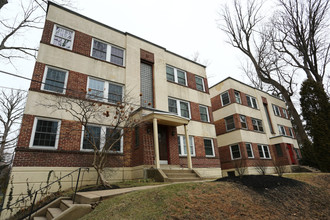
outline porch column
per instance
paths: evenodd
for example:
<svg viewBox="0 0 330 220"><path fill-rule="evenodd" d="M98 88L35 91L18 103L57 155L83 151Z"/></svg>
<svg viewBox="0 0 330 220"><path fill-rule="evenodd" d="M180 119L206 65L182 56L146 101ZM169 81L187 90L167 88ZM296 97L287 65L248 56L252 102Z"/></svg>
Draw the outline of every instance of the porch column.
<svg viewBox="0 0 330 220"><path fill-rule="evenodd" d="M157 169L161 168L160 167L159 152L158 132L158 126L157 119L155 118L153 118L153 132L154 140L155 156L155 164Z"/></svg>
<svg viewBox="0 0 330 220"><path fill-rule="evenodd" d="M187 164L189 169L192 169L191 151L190 150L189 138L187 130L187 126L185 123L184 127L185 135L186 144L187 156Z"/></svg>

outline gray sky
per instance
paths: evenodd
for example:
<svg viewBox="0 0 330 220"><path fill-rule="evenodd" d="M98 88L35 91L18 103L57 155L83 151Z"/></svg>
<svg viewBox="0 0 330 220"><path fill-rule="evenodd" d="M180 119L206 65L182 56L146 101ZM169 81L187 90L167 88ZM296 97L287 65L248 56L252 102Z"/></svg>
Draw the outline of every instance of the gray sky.
<svg viewBox="0 0 330 220"><path fill-rule="evenodd" d="M217 28L218 12L222 4L231 0L209 0L205 1L191 0L141 0L137 1L131 0L93 0L91 5L91 0L77 0L76 12L125 32L128 32L166 48L166 49L185 57L191 58L195 52L199 52L201 63L208 62L207 73L209 83L209 87L230 76L244 82L248 83L240 67L245 58L238 50L225 42L227 38L223 32ZM23 60L18 61L15 69L8 63L0 63L0 69L26 76L31 78L33 71L35 61L31 59L27 61ZM30 82L12 77L1 75L0 86L13 87L23 89L28 89ZM26 32L22 34L29 44L39 45L41 37L41 31L35 32ZM0 12L14 14L16 10L12 9L16 7L9 5L16 0L10 1Z"/></svg>

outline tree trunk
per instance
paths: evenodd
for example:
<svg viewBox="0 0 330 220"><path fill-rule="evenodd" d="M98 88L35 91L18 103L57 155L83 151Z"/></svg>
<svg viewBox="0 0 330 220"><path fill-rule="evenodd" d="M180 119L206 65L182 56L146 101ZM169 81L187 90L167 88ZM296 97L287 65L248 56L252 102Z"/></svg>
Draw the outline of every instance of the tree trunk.
<svg viewBox="0 0 330 220"><path fill-rule="evenodd" d="M105 187L109 187L110 189L111 185L110 184L106 179L103 174L103 169L101 169L98 167L94 165L94 167L98 175L100 182L101 185Z"/></svg>

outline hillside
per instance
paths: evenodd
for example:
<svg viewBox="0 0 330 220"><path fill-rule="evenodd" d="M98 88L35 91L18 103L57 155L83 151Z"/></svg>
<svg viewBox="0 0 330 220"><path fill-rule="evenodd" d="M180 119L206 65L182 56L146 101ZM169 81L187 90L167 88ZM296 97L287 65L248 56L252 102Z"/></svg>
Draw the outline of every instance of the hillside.
<svg viewBox="0 0 330 220"><path fill-rule="evenodd" d="M330 178L330 174L295 174L286 176L291 178L282 178L274 176L247 176L242 179L224 178L217 182L190 183L170 185L154 189L132 193L120 196L104 201L92 212L83 218L83 220L94 219L328 219L330 215L330 193L329 188Z"/></svg>

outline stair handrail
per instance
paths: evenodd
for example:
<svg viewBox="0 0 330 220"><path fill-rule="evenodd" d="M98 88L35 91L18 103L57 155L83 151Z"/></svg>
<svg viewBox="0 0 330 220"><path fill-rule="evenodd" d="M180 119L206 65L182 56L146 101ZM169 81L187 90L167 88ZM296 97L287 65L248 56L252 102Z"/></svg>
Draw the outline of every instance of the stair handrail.
<svg viewBox="0 0 330 220"><path fill-rule="evenodd" d="M73 173L78 172L78 175L75 187L75 191L73 195L73 204L75 201L76 193L78 189L79 180L80 178L80 174L82 169L87 170L87 172L89 172L89 168L87 167L81 167L71 172L56 180L37 190L34 193L33 203L31 205L30 211L28 215L24 216L24 220L27 216L29 220L31 219L31 214L35 211L33 210L35 203L36 199L39 192L42 191L52 185L69 176L72 176ZM26 198L30 198L30 195L28 195L17 201L16 202L11 204L7 207L6 208L0 207L0 215L3 210L8 210L12 208L15 205L19 203L24 201Z"/></svg>

